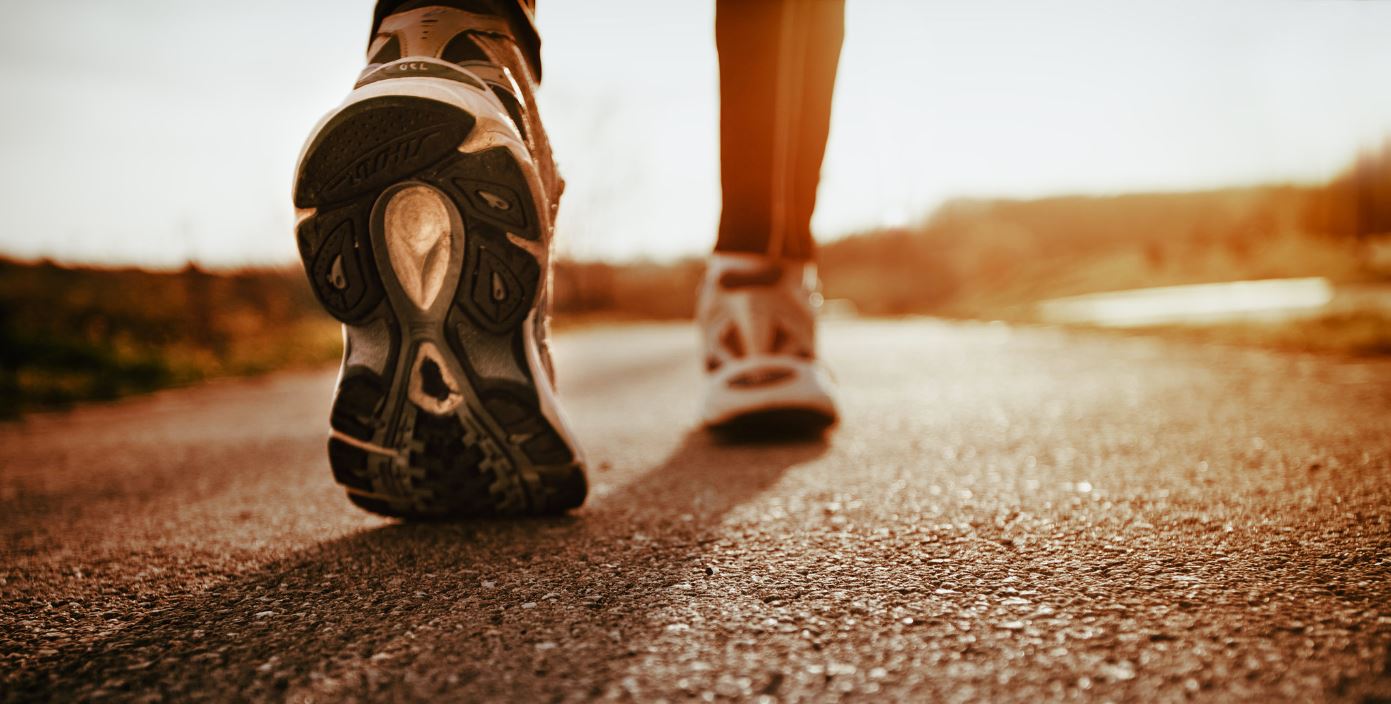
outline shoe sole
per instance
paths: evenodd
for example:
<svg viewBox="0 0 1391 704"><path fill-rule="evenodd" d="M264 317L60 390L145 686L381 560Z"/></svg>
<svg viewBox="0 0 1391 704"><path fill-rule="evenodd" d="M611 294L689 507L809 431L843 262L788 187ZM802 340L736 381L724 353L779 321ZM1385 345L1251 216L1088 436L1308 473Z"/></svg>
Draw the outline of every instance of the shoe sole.
<svg viewBox="0 0 1391 704"><path fill-rule="evenodd" d="M835 404L829 390L831 383L827 374L815 362L777 357L755 357L728 363L716 372L707 373L705 406L702 411L703 425L713 433L728 440L746 440L796 438L823 433L838 422Z"/></svg>
<svg viewBox="0 0 1391 704"><path fill-rule="evenodd" d="M823 436L837 421L835 416L820 409L800 407L772 408L749 411L719 422L707 425L707 430L721 440L729 442L772 442L811 439Z"/></svg>
<svg viewBox="0 0 1391 704"><path fill-rule="evenodd" d="M581 458L550 395L549 359L537 344L545 304L547 219L534 168L510 125L504 128L488 108L468 110L459 89L439 89L444 98L397 94L376 85L325 120L306 148L297 171L293 200L301 215L295 231L303 263L317 299L345 328L344 362L330 416L329 460L335 478L355 504L374 513L405 519L439 519L489 515L554 513L580 506L587 492Z"/></svg>

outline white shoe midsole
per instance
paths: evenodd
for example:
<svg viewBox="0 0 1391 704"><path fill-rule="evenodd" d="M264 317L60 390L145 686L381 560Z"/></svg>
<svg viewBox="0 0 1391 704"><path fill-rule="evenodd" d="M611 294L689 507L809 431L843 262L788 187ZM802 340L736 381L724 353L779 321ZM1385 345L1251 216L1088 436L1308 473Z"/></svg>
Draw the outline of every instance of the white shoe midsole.
<svg viewBox="0 0 1391 704"><path fill-rule="evenodd" d="M719 425L746 414L770 410L805 410L822 413L831 418L836 416L834 400L831 394L832 382L823 365L816 361L782 356L753 356L723 364L721 368L707 375L707 389L702 415L705 425ZM762 384L740 385L739 379L759 376L778 377Z"/></svg>

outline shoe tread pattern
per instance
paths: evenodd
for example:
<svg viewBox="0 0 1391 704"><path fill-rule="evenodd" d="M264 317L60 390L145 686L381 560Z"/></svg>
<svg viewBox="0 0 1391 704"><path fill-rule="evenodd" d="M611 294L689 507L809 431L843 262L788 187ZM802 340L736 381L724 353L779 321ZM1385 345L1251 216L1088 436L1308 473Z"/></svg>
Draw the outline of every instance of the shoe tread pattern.
<svg viewBox="0 0 1391 704"><path fill-rule="evenodd" d="M295 187L296 206L316 209L296 231L306 272L321 303L336 318L351 325L386 317L393 345L385 371L350 366L342 376L330 416L332 429L356 442L331 437L327 451L335 480L345 487L353 503L376 514L421 520L504 514L560 512L580 505L587 491L584 476L569 445L540 411L536 388L525 363L523 331L544 272L532 254L511 239L538 241L543 234L525 170L505 146L470 154L456 151L476 122L467 112L423 98L392 96L353 105L329 121L308 150ZM405 180L426 183L450 199L464 220L464 257L451 307L440 332L473 389L455 411L442 417L422 410L404 398L412 352L402 350L403 336L380 272L374 258L370 226L372 206L387 187ZM525 382L486 378L473 369L463 337L513 359Z"/></svg>

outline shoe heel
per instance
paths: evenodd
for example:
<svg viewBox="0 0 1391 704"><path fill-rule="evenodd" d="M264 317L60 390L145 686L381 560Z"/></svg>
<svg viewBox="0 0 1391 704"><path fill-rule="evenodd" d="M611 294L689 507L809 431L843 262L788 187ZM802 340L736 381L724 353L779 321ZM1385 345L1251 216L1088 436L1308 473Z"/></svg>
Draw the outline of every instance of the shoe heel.
<svg viewBox="0 0 1391 704"><path fill-rule="evenodd" d="M384 96L349 104L320 128L302 158L294 199L302 214L296 232L306 270L317 297L331 315L347 325L344 368L331 413L330 466L354 504L378 514L413 519L563 511L581 504L588 489L576 450L544 407L550 399L538 386L538 363L524 351L536 346L534 314L544 281L543 222L534 191L534 171L507 141L466 110L421 96Z"/></svg>

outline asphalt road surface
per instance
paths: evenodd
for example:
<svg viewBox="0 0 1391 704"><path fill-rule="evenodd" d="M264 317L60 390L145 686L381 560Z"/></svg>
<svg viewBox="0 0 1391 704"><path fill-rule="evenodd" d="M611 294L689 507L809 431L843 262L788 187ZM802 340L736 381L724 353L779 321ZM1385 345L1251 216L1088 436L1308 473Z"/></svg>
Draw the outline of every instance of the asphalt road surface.
<svg viewBox="0 0 1391 704"><path fill-rule="evenodd" d="M596 328L562 334L558 344L562 394L590 455L592 492L586 507L566 517L402 526L351 508L329 477L324 446L332 371L293 373L174 391L0 425L0 590L0 688L4 699L225 700L617 700L1210 701L1387 701L1391 682L1391 363L991 325L908 322L835 322L824 329L824 348L842 386L844 423L824 442L722 447L693 428L700 372L691 329L683 326Z"/></svg>

